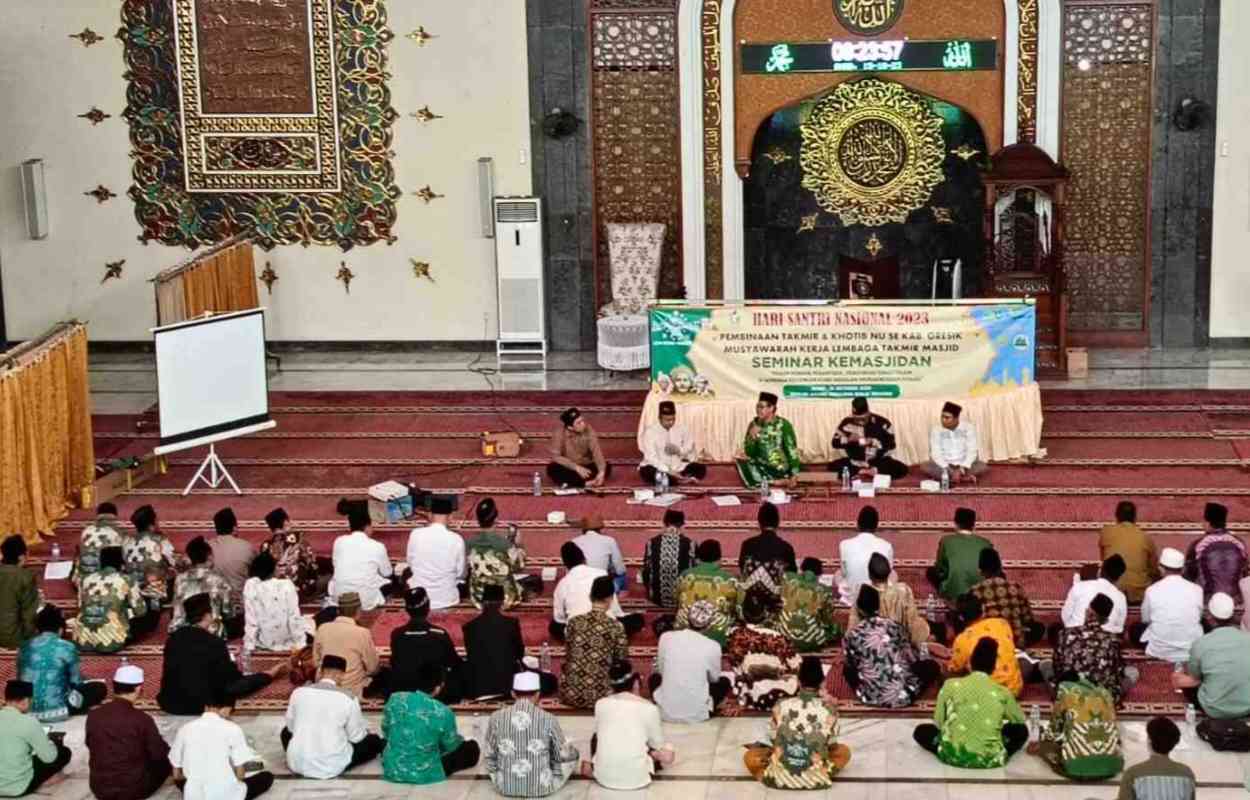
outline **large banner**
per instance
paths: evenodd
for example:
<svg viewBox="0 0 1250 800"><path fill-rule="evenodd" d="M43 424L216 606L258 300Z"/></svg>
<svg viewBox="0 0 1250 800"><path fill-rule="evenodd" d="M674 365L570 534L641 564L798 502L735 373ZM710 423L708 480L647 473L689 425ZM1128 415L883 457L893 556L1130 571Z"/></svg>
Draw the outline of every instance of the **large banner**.
<svg viewBox="0 0 1250 800"><path fill-rule="evenodd" d="M1034 382L1036 308L1027 302L971 305L889 305L658 307L651 310L651 377L653 389L674 399L752 398L763 389L788 398L847 398L858 396L885 398L959 397L992 395Z"/></svg>

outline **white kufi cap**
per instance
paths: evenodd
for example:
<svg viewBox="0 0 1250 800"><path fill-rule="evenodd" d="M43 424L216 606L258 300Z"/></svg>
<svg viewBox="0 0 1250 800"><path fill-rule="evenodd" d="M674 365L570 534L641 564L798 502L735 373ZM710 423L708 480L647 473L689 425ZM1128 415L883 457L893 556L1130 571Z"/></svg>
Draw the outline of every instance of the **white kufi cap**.
<svg viewBox="0 0 1250 800"><path fill-rule="evenodd" d="M144 673L141 668L130 664L126 664L118 668L114 674L113 679L115 682L129 685L138 685L144 683Z"/></svg>
<svg viewBox="0 0 1250 800"><path fill-rule="evenodd" d="M1208 604L1208 610L1213 617L1218 620L1228 620L1233 616L1235 608L1234 600L1228 594L1220 592L1213 595Z"/></svg>
<svg viewBox="0 0 1250 800"><path fill-rule="evenodd" d="M527 693L538 692L541 688L540 676L536 673L527 671L515 674L513 682L513 691L518 692Z"/></svg>
<svg viewBox="0 0 1250 800"><path fill-rule="evenodd" d="M1174 548L1169 547L1163 549L1159 558L1159 564L1164 567L1170 569L1183 569L1185 560L1184 556L1180 551Z"/></svg>

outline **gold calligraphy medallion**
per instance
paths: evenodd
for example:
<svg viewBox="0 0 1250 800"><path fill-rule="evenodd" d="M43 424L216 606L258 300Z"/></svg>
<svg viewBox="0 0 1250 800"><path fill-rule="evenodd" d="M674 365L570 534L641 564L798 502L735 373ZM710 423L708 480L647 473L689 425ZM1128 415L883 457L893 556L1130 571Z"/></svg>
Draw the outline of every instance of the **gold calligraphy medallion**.
<svg viewBox="0 0 1250 800"><path fill-rule="evenodd" d="M849 31L858 35L869 36L885 32L897 23L904 10L904 0L833 0L833 10L839 22Z"/></svg>

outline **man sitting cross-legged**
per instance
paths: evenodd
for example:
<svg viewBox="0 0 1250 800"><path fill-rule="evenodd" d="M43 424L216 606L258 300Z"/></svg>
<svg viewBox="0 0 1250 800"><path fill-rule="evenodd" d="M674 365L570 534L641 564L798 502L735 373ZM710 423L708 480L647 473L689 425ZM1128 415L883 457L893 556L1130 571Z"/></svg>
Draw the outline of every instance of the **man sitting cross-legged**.
<svg viewBox="0 0 1250 800"><path fill-rule="evenodd" d="M713 606L714 610L711 622L701 632L724 647L738 620L738 610L741 600L741 590L737 578L722 567L720 562L722 554L720 543L712 538L700 543L696 550L698 564L682 574L677 584L678 611L673 626L679 630L690 626L689 615L696 603L707 602Z"/></svg>
<svg viewBox="0 0 1250 800"><path fill-rule="evenodd" d="M683 482L697 483L707 476L707 466L696 462L697 448L694 438L688 427L677 422L676 405L671 401L662 401L658 407L658 421L649 425L638 437L638 445L642 455L642 461L639 467L639 476L645 484L654 484L659 473L667 474L673 486Z"/></svg>
<svg viewBox="0 0 1250 800"><path fill-rule="evenodd" d="M960 618L965 624L963 631L957 636L951 648L951 657L948 664L948 671L953 674L977 668L972 665L972 654L981 640L987 638L996 642L995 652L997 660L990 673L993 680L1010 692L1013 697L1018 697L1023 687L1023 679L1014 644L1014 639L1010 625L1002 618L984 616L980 602L976 596L971 593L961 596L957 602L957 610Z"/></svg>
<svg viewBox="0 0 1250 800"><path fill-rule="evenodd" d="M1016 646L1023 649L1040 641L1045 634L1045 626L1033 618L1031 605L1021 586L1007 579L1004 573L1001 559L995 548L981 550L979 557L979 564L982 580L971 589L971 593L980 600L985 617L1002 617L1011 625Z"/></svg>
<svg viewBox="0 0 1250 800"><path fill-rule="evenodd" d="M1049 726L1040 731L1041 740L1029 745L1028 751L1041 757L1060 775L1079 781L1100 780L1112 777L1123 768L1119 732L1116 720L1115 701L1108 689L1070 671L1060 680Z"/></svg>
<svg viewBox="0 0 1250 800"><path fill-rule="evenodd" d="M732 684L721 672L722 649L719 643L702 633L711 623L716 613L715 607L709 600L699 600L691 606L686 616L688 628L663 633L659 641L654 671L649 680L649 690L666 722L705 722L730 692Z"/></svg>
<svg viewBox="0 0 1250 800"><path fill-rule="evenodd" d="M725 652L726 660L734 673L734 690L740 706L764 711L771 709L778 700L793 696L798 691L797 672L802 660L788 639L778 631L768 626L770 595L756 587L746 593L742 606L744 625L736 629L729 639Z"/></svg>
<svg viewBox="0 0 1250 800"><path fill-rule="evenodd" d="M591 708L601 698L610 693L611 685L608 673L611 662L628 658L628 644L623 624L607 612L616 599L613 581L605 575L594 579L590 592L591 610L572 618L566 629L566 656L560 688L560 699L567 705L579 708Z"/></svg>
<svg viewBox="0 0 1250 800"><path fill-rule="evenodd" d="M879 707L898 708L909 706L940 676L941 670L937 663L921 656L908 631L897 622L879 615L880 595L874 587L865 584L860 590L856 608L859 621L847 634L844 643L844 677L862 704Z"/></svg>
<svg viewBox="0 0 1250 800"><path fill-rule="evenodd" d="M33 689L30 683L18 680L9 680L4 689L4 706L0 708L0 796L16 797L32 793L44 785L52 785L64 779L61 773L72 759L71 751L58 741L51 740L38 720L29 714Z"/></svg>
<svg viewBox="0 0 1250 800"><path fill-rule="evenodd" d="M838 742L838 715L836 701L823 692L824 672L820 660L810 656L804 658L799 670L800 689L797 696L783 700L774 707L770 723L771 747L749 748L744 757L745 764L752 775L770 788L811 790L829 788L836 776L850 762L851 752L848 746Z"/></svg>
<svg viewBox="0 0 1250 800"><path fill-rule="evenodd" d="M169 747L150 715L135 708L135 704L141 697L145 676L141 668L127 664L117 669L113 677L113 699L88 712L85 730L85 741L89 754L89 786L93 795L99 800L142 800L156 793L171 776L172 767L169 761Z"/></svg>
<svg viewBox="0 0 1250 800"><path fill-rule="evenodd" d="M369 732L356 696L338 685L346 670L346 661L338 656L328 655L322 658L319 681L296 689L291 695L280 737L291 771L297 775L318 779L334 778L377 757L386 744L378 735Z"/></svg>
<svg viewBox="0 0 1250 800"><path fill-rule="evenodd" d="M675 757L673 747L664 743L659 708L638 695L640 679L628 660L621 659L613 663L607 674L611 691L594 704L595 732L591 740L591 755L594 762L582 762L582 775L591 777L604 788L623 791L643 789L649 785L656 770L672 763Z"/></svg>
<svg viewBox="0 0 1250 800"><path fill-rule="evenodd" d="M1171 759L1169 755L1181 740L1181 733L1176 724L1166 717L1159 716L1152 719L1146 727L1150 755L1148 759L1124 770L1121 780L1118 800L1192 800L1196 795L1196 777L1189 767Z"/></svg>
<svg viewBox="0 0 1250 800"><path fill-rule="evenodd" d="M540 675L532 672L519 672L514 677L510 689L516 703L493 713L487 721L482 753L485 770L497 792L506 797L538 798L553 794L564 786L578 766L580 753L567 740L557 717L537 706L541 685Z"/></svg>
<svg viewBox="0 0 1250 800"><path fill-rule="evenodd" d="M1113 601L1105 595L1100 594L1091 601L1084 626L1063 629L1054 652L1053 669L1044 662L1039 666L1044 674L1054 671L1050 677L1054 682L1055 690L1059 690L1059 683L1065 675L1076 674L1094 684L1106 688L1118 705L1140 676L1136 667L1126 667L1123 659L1120 636L1106 631L1104 625L1112 612Z"/></svg>
<svg viewBox="0 0 1250 800"><path fill-rule="evenodd" d="M841 635L841 628L835 620L835 603L832 589L819 581L823 568L820 558L804 558L799 571L786 573L783 578L780 595L781 607L779 618L779 629L792 643L799 652L810 652L819 650Z"/></svg>

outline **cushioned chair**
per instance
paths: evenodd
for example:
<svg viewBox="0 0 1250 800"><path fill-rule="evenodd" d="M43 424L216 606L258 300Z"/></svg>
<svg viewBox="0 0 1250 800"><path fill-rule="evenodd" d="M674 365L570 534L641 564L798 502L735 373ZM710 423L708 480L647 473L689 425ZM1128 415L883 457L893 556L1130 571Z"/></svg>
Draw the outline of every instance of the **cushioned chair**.
<svg viewBox="0 0 1250 800"><path fill-rule="evenodd" d="M629 371L650 368L648 305L657 297L662 250L666 226L660 223L607 223L606 227L608 242L612 301L600 309L597 327L598 339L598 363L603 368L616 371Z"/></svg>

